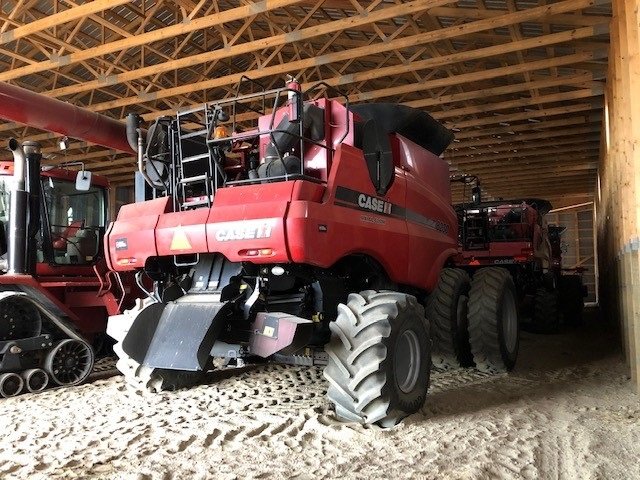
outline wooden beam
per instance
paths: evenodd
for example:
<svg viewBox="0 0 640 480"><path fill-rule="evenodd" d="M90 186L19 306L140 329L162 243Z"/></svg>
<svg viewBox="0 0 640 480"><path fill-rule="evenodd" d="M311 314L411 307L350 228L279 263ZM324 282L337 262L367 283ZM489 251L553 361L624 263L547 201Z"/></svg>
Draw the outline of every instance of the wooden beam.
<svg viewBox="0 0 640 480"><path fill-rule="evenodd" d="M479 119L447 123L448 128L463 129L475 126L481 126L500 123L500 124L547 117L573 113L589 111L602 108L595 102L593 103L584 103L572 105L550 108L540 111L533 111L483 117Z"/></svg>
<svg viewBox="0 0 640 480"><path fill-rule="evenodd" d="M264 0L259 2L235 8L204 17L194 19L187 23L181 23L112 42L57 58L18 68L8 72L0 73L0 81L5 81L44 71L53 70L57 68L122 50L144 45L171 38L191 32L242 19L272 10L299 3L302 0Z"/></svg>
<svg viewBox="0 0 640 480"><path fill-rule="evenodd" d="M13 29L0 34L0 44L5 44L74 20L81 19L91 14L103 11L129 2L131 0L93 0L93 1L50 15Z"/></svg>
<svg viewBox="0 0 640 480"><path fill-rule="evenodd" d="M264 50L329 34L342 31L348 28L391 19L402 15L406 15L425 10L439 4L451 3L451 0L416 0L408 3L385 8L329 22L319 25L281 34L266 38L231 46L154 65L107 77L82 84L82 90L75 86L67 87L54 92L55 96L67 95L104 86L142 78L159 73L235 57L259 50ZM351 58L359 56L356 51Z"/></svg>
<svg viewBox="0 0 640 480"><path fill-rule="evenodd" d="M252 74L252 77L259 78L276 74L281 74L285 71L289 72L311 67L339 61L347 61L352 58L365 56L375 52L396 50L455 37L469 32L487 30L536 18L550 11L573 11L599 2L602 0L565 0L548 6L537 7L463 25L445 28L409 37L400 38L366 47L328 54L305 61L291 62L286 68L282 66L268 67ZM170 88L165 90L100 104L97 107L99 111L152 101L177 95L186 94L199 90L215 88L224 85L235 83L239 80L239 75L232 76L221 79L214 79L181 87ZM594 58L601 56L605 57L607 53L591 52Z"/></svg>
<svg viewBox="0 0 640 480"><path fill-rule="evenodd" d="M433 117L439 120L443 120L453 117L460 117L475 114L492 112L498 110L504 110L530 106L569 101L572 100L589 98L603 95L603 89L581 89L573 91L533 97L494 103L489 103L484 104L431 113Z"/></svg>

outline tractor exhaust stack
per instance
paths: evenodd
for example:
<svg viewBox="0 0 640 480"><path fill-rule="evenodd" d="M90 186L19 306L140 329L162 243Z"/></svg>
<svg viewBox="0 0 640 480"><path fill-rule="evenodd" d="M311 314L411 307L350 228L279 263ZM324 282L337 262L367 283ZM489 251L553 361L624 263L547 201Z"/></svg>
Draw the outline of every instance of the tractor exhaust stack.
<svg viewBox="0 0 640 480"><path fill-rule="evenodd" d="M41 154L39 142L25 142L21 146L16 139L12 138L9 142L9 148L12 152L14 157L14 187L11 193L11 210L9 231L8 262L8 271L12 274L33 274L35 269L35 249L31 247L30 238L34 238L39 226L39 178Z"/></svg>

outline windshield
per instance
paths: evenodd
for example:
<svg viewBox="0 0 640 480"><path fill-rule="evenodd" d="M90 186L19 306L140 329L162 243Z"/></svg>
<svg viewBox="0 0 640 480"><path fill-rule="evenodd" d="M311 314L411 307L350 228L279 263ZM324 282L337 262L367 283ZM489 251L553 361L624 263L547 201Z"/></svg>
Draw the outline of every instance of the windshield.
<svg viewBox="0 0 640 480"><path fill-rule="evenodd" d="M103 188L93 186L87 191L77 191L73 182L48 177L42 180L44 200L54 263L61 264L81 264L92 263L99 251L100 245L100 234L106 223L105 192Z"/></svg>

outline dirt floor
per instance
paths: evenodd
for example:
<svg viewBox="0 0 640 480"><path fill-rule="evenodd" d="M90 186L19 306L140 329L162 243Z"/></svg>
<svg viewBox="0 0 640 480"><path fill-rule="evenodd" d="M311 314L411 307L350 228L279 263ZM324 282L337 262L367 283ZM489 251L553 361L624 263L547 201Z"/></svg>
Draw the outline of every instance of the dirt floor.
<svg viewBox="0 0 640 480"><path fill-rule="evenodd" d="M391 430L338 423L324 398L325 385L320 369L265 366L241 372L226 373L214 383L184 391L158 395L137 393L127 389L119 376L78 387L0 400L0 478L217 479L272 478L411 478L640 479L640 401L632 389L616 345L618 339L594 319L585 330L551 336L523 335L518 367L512 374L492 376L469 370L433 373L430 395L424 409Z"/></svg>

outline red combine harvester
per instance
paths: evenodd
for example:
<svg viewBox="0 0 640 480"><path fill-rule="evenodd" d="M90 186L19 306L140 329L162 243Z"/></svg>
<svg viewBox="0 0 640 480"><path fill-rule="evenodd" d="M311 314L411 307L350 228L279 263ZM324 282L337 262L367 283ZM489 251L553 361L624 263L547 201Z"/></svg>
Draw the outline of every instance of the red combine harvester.
<svg viewBox="0 0 640 480"><path fill-rule="evenodd" d="M156 199L123 206L107 232L106 247L111 270L150 277L155 283L136 308L109 319L108 331L117 341L118 366L132 385L155 390L174 389L196 381L200 373L211 368L214 359L239 365L260 358L295 364L324 364L329 397L341 419L389 425L420 408L426 396L431 368L429 326L422 303L436 287L441 269L458 253L456 216L451 204L448 165L438 157L452 140L452 134L424 112L392 104L349 105L323 98L305 102L299 84L293 80L283 88L240 95L178 114L175 118L159 117L143 139L136 116L129 117L129 140L138 147L139 168L156 192ZM264 103L275 97L273 112L265 114Z"/></svg>
<svg viewBox="0 0 640 480"><path fill-rule="evenodd" d="M560 310L562 306L566 322L578 315L577 304L582 305L583 297L580 276L562 275L561 256L558 230L547 225L545 215L553 208L547 200L528 198L512 200L482 201L479 182L476 176L459 176L451 180L476 185L471 189L472 201L455 206L459 224L459 240L462 252L455 257L456 275L444 278L452 294L461 298L461 313L454 322L449 322L449 317L438 315L437 309L432 317L434 324L434 363L445 368L452 366L475 366L481 370L495 371L495 363L483 351L485 328L490 319L486 314L502 301L493 293L486 291L487 284L508 284L511 297L508 309L496 310L498 324L505 322L508 317L517 317L523 312L531 321L523 325L536 332L552 333L558 330L560 323ZM503 334L508 344L517 345L519 332L505 328ZM508 326L514 321L507 321Z"/></svg>
<svg viewBox="0 0 640 480"><path fill-rule="evenodd" d="M12 138L8 143L15 160L0 163L0 395L7 398L23 391L38 392L50 385L74 385L83 381L90 373L94 362L94 351L90 345L105 334L107 317L118 313L125 296L125 288L119 276L107 271L104 258L103 239L108 219L108 181L83 169L79 172L55 168L41 167L40 145L35 142L19 143ZM114 133L118 131L118 122L7 84L0 84L1 109L0 117L21 122L72 136L88 137L119 149L126 137L125 124L120 124L120 137ZM90 129L97 125L101 128L97 133Z"/></svg>

